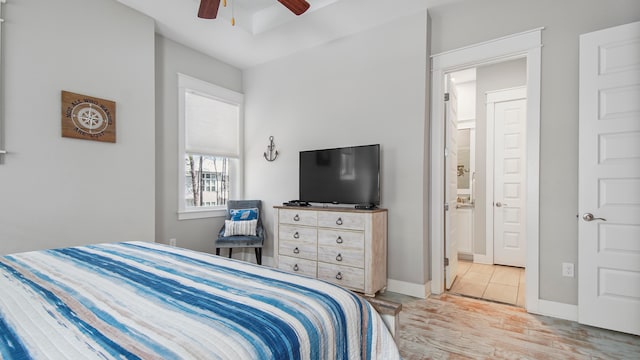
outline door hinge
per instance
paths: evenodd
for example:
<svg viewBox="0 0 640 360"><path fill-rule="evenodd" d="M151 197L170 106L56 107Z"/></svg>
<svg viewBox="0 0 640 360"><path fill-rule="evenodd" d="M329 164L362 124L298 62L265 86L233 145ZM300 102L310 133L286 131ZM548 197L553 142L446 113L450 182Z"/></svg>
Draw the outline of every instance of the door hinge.
<svg viewBox="0 0 640 360"><path fill-rule="evenodd" d="M444 101L449 101L450 94L449 93L445 93L444 96Z"/></svg>
<svg viewBox="0 0 640 360"><path fill-rule="evenodd" d="M449 258L446 258L445 256L444 260L444 264L445 268L447 266L449 266Z"/></svg>
<svg viewBox="0 0 640 360"><path fill-rule="evenodd" d="M444 210L447 211L449 210L449 205L450 204L446 203L444 205Z"/></svg>

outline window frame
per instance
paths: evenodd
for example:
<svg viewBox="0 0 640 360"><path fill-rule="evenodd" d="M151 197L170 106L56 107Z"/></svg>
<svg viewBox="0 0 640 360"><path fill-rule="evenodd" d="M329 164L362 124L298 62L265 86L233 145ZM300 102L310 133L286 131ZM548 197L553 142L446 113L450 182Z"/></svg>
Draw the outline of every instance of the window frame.
<svg viewBox="0 0 640 360"><path fill-rule="evenodd" d="M213 156L226 157L236 161L230 161L229 176L230 180L229 199L242 199L244 181L243 174L243 160L244 108L244 94L206 82L178 72L178 198L178 220L185 220L226 216L226 205L187 208L185 202L185 195L184 191L185 185L184 163L186 154L185 145L185 94L190 92L216 100L238 106L238 146L239 152L237 158L233 157L209 154Z"/></svg>

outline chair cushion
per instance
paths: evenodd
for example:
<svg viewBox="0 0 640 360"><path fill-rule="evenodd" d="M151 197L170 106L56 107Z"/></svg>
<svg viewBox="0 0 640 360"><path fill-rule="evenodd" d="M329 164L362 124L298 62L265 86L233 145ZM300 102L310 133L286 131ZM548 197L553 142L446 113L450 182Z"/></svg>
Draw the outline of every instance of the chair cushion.
<svg viewBox="0 0 640 360"><path fill-rule="evenodd" d="M241 221L225 220L225 228L223 236L226 237L240 235L245 235L256 236L257 220L245 220Z"/></svg>
<svg viewBox="0 0 640 360"><path fill-rule="evenodd" d="M263 242L261 238L257 236L250 236L236 235L238 236L220 237L216 240L215 247L218 248L231 248L254 247L262 247Z"/></svg>
<svg viewBox="0 0 640 360"><path fill-rule="evenodd" d="M229 209L230 219L230 220L234 221L238 221L257 220L258 218L258 212L259 212L258 208L251 208L249 209Z"/></svg>

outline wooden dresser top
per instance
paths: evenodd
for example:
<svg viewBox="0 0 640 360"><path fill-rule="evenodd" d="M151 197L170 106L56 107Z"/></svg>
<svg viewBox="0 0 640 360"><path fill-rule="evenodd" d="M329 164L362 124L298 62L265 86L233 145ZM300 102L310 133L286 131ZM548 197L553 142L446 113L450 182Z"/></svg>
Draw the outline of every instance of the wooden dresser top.
<svg viewBox="0 0 640 360"><path fill-rule="evenodd" d="M332 211L339 212L362 213L366 213L387 212L387 209L383 208L377 208L368 210L366 209L357 209L349 207L341 207L331 206L327 207L321 206L287 206L281 205L283 206L274 206L274 208L279 209L297 210L304 211Z"/></svg>

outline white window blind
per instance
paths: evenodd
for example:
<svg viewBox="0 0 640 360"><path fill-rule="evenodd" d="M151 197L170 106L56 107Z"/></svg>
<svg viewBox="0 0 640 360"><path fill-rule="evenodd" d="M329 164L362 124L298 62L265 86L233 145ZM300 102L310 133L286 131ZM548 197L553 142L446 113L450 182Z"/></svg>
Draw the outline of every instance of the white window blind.
<svg viewBox="0 0 640 360"><path fill-rule="evenodd" d="M243 178L242 174L243 144L243 114L244 94L182 74L178 73L178 171L178 219L182 220L222 216L226 216L226 200L242 198Z"/></svg>
<svg viewBox="0 0 640 360"><path fill-rule="evenodd" d="M191 91L186 91L185 96L185 151L189 153L239 158L239 109L238 105L228 103Z"/></svg>

